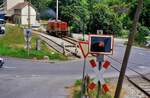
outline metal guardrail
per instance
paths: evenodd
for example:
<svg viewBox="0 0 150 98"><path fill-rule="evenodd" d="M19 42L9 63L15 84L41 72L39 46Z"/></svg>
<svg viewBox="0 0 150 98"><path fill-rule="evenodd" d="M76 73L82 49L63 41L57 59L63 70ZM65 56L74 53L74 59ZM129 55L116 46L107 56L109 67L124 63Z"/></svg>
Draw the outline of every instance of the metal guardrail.
<svg viewBox="0 0 150 98"><path fill-rule="evenodd" d="M33 33L38 34L45 43L46 41L46 45L47 44L51 47L56 51L65 55L65 54L69 54L69 53L78 58L81 58L81 56L74 52L73 52L70 50L66 48L65 49L65 44L64 46L59 44L51 39L45 36L50 36L46 34L41 34L39 31L33 30Z"/></svg>

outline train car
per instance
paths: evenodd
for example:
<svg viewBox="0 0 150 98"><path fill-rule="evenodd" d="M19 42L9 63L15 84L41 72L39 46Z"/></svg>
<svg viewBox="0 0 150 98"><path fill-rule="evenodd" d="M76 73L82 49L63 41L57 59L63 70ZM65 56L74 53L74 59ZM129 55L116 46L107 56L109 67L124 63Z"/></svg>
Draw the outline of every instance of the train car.
<svg viewBox="0 0 150 98"><path fill-rule="evenodd" d="M59 37L68 36L68 26L67 22L64 22L60 20L50 20L48 21L47 30L48 34Z"/></svg>

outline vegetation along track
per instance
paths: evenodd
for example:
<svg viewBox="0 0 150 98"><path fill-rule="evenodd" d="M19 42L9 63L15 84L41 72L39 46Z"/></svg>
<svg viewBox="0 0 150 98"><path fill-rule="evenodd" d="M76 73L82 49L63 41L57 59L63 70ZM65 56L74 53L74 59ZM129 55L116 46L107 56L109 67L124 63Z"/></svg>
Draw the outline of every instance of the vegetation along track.
<svg viewBox="0 0 150 98"><path fill-rule="evenodd" d="M131 84L132 84L138 89L142 92L147 96L149 97L147 98L150 98L150 79L144 75L129 67L127 67L127 68L137 74L136 76L131 76L133 77L129 76L126 75L126 77ZM107 57L120 64L121 64L121 62L114 58L110 56ZM120 74L120 69L117 68L112 65L111 66L111 67L118 71Z"/></svg>
<svg viewBox="0 0 150 98"><path fill-rule="evenodd" d="M38 32L40 31L33 30L33 33L39 35L42 40L49 46L56 51L63 54L70 54L74 56L74 57L81 58L79 57L81 56L76 53L71 51L71 49L64 48L64 46L59 44L55 41L50 38L50 35L49 35L42 33Z"/></svg>

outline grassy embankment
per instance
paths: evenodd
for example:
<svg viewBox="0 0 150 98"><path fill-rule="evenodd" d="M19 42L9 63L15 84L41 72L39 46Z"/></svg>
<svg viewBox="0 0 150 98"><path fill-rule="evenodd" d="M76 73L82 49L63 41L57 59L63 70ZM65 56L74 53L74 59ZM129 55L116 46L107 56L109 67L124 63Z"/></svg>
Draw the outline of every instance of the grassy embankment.
<svg viewBox="0 0 150 98"><path fill-rule="evenodd" d="M65 60L68 58L64 56L47 48L45 44L42 42L41 46L41 50L39 51L35 50L35 45L37 37L38 36L32 35L31 44L32 49L30 49L29 57L27 51L28 50L24 49L25 42L24 39L23 31L20 27L16 26L14 26L6 25L6 34L5 36L1 36L0 39L0 56L7 56L20 58L33 59L31 58L43 59L44 56L48 56L50 60L51 59Z"/></svg>

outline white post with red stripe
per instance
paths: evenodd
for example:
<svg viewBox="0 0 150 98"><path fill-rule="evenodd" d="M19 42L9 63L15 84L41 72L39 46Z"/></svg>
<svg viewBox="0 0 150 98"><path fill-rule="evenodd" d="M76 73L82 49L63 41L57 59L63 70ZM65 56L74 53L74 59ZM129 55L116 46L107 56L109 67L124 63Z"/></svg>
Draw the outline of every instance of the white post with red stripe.
<svg viewBox="0 0 150 98"><path fill-rule="evenodd" d="M97 65L95 61L96 60L91 60L90 63L91 66L96 75L96 77L99 79L95 79L89 86L88 85L89 89L93 90L95 87L98 81L100 81L100 82L102 86L102 88L104 92L108 92L109 90L109 89L106 83L105 82L104 77L103 79L103 75L104 71L108 69L110 65L110 62L109 61L105 61L103 65L102 64L102 69L99 71L97 67Z"/></svg>

